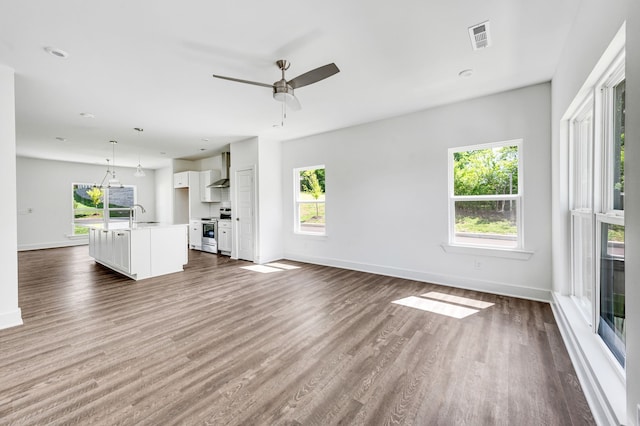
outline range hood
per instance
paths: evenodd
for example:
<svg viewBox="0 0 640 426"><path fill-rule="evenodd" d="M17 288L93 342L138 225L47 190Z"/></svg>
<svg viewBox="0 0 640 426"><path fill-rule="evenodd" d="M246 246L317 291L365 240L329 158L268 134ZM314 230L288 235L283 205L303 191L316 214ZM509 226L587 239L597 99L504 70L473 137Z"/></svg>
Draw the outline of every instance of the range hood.
<svg viewBox="0 0 640 426"><path fill-rule="evenodd" d="M209 188L228 188L230 185L229 175L230 165L230 152L224 152L221 154L222 166L221 175L221 179L218 180L206 186Z"/></svg>

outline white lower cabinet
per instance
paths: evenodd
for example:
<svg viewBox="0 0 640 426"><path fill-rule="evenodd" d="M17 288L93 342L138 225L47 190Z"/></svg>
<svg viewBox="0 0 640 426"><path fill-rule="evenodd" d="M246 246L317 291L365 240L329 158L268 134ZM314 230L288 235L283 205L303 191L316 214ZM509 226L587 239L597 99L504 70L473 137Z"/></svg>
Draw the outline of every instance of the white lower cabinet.
<svg viewBox="0 0 640 426"><path fill-rule="evenodd" d="M231 221L218 221L218 250L224 254L230 254L232 247L232 226Z"/></svg>
<svg viewBox="0 0 640 426"><path fill-rule="evenodd" d="M191 220L189 226L189 246L191 249L202 250L202 221L198 220Z"/></svg>
<svg viewBox="0 0 640 426"><path fill-rule="evenodd" d="M109 231L112 235L112 245L113 249L112 254L112 258L113 266L127 273L131 273L130 250L130 231L126 230L121 231Z"/></svg>
<svg viewBox="0 0 640 426"><path fill-rule="evenodd" d="M97 236L97 242L98 240L97 249L97 254L103 261L108 262L112 262L112 238L111 231L104 230L100 230Z"/></svg>
<svg viewBox="0 0 640 426"><path fill-rule="evenodd" d="M98 228L90 228L89 235L89 254L99 263L136 280L182 271L184 265L188 262L187 247L187 228L183 225L170 225L172 226L132 229L122 229L106 230Z"/></svg>

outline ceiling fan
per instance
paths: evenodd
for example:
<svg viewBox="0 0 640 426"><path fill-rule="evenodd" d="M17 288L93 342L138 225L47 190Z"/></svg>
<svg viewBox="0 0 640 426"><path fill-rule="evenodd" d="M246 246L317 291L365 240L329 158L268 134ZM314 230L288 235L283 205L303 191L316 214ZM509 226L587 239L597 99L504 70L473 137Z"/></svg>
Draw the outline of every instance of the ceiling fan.
<svg viewBox="0 0 640 426"><path fill-rule="evenodd" d="M285 77L285 72L290 66L290 62L286 60L278 60L276 64L282 72L282 79L272 84L268 84L213 74L213 77L237 82L272 88L274 99L284 103L290 108L294 110L300 110L301 106L294 94L294 90L317 82L336 74L340 71L336 65L332 63L316 68L287 81Z"/></svg>

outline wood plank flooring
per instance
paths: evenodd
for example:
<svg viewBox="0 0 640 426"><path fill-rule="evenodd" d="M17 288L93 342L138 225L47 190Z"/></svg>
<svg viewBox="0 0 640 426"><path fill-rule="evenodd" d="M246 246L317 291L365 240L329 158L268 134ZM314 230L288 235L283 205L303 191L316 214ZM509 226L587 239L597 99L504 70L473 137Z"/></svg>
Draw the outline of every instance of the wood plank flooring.
<svg viewBox="0 0 640 426"><path fill-rule="evenodd" d="M134 282L93 262L84 246L19 253L19 297L25 325L0 331L0 424L21 425L67 424L150 425L329 425L333 424L488 425L588 425L594 423L548 304L333 268L283 261L301 268L265 274L239 268L249 263L192 251L185 272ZM495 303L462 320L391 303L402 298L424 294L433 291Z"/></svg>

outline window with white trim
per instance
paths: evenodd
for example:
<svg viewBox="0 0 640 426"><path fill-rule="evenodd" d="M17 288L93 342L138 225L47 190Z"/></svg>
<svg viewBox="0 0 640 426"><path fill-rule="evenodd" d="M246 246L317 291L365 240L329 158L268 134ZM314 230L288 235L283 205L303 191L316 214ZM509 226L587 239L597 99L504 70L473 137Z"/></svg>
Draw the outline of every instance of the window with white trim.
<svg viewBox="0 0 640 426"><path fill-rule="evenodd" d="M599 80L589 91L581 105L569 119L571 239L571 264L572 296L592 327L593 332L598 334L619 364L624 368L626 359L625 316L625 292L624 267L625 263L624 210L624 152L626 83L625 78L625 55L623 50L612 62Z"/></svg>
<svg viewBox="0 0 640 426"><path fill-rule="evenodd" d="M325 165L306 167L294 169L294 200L295 205L294 220L294 232L301 234L318 235L326 235L325 204Z"/></svg>
<svg viewBox="0 0 640 426"><path fill-rule="evenodd" d="M73 214L72 229L72 235L84 235L88 234L88 225L104 222L107 217L109 221L128 220L130 212L130 208L136 203L136 186L125 185L121 187L98 187L94 184L78 183L72 183L72 210Z"/></svg>
<svg viewBox="0 0 640 426"><path fill-rule="evenodd" d="M500 249L523 249L522 214L522 157L521 153L522 139L448 149L449 150L449 244Z"/></svg>

